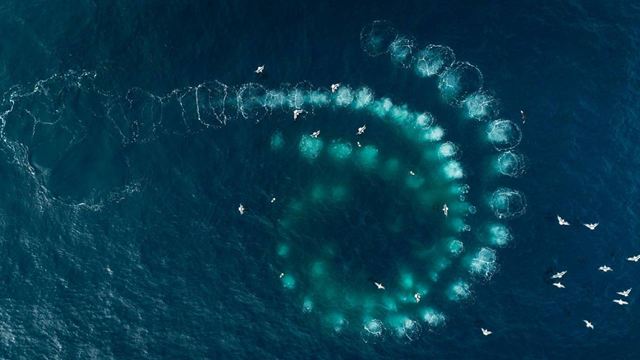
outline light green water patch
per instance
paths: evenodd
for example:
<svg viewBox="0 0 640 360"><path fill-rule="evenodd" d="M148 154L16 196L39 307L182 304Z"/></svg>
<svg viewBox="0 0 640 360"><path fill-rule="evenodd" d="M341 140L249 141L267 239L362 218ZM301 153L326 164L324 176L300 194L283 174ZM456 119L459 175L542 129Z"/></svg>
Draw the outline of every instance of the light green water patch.
<svg viewBox="0 0 640 360"><path fill-rule="evenodd" d="M450 239L448 243L448 251L453 255L457 255L461 254L464 249L464 245L463 242L457 239Z"/></svg>
<svg viewBox="0 0 640 360"><path fill-rule="evenodd" d="M271 150L276 151L280 150L284 147L285 141L284 142L284 137L281 131L278 130L272 134L270 141L270 144Z"/></svg>
<svg viewBox="0 0 640 360"><path fill-rule="evenodd" d="M470 285L466 282L462 280L458 280L452 284L449 288L448 292L448 296L450 300L457 301L463 300L467 298L471 295Z"/></svg>
<svg viewBox="0 0 640 360"><path fill-rule="evenodd" d="M310 199L315 202L320 202L325 200L327 196L327 192L326 187L320 184L316 184L312 186L310 194Z"/></svg>
<svg viewBox="0 0 640 360"><path fill-rule="evenodd" d="M278 256L283 257L288 257L288 256L290 252L290 247L288 244L284 243L281 243L277 245L277 250L276 248L277 254Z"/></svg>
<svg viewBox="0 0 640 360"><path fill-rule="evenodd" d="M343 185L335 185L330 188L330 192L331 200L335 202L340 202L345 201L348 195L348 191L346 187Z"/></svg>
<svg viewBox="0 0 640 360"><path fill-rule="evenodd" d="M322 140L318 138L315 138L309 135L303 135L300 140L299 145L299 149L302 156L306 158L311 160L315 159L319 156L322 149L324 145Z"/></svg>
<svg viewBox="0 0 640 360"><path fill-rule="evenodd" d="M336 105L343 107L349 106L353 102L354 98L353 90L350 87L346 86L341 86L336 93L335 100Z"/></svg>
<svg viewBox="0 0 640 360"><path fill-rule="evenodd" d="M426 307L420 310L421 318L432 327L436 327L440 326L444 324L446 319L443 313L440 312L431 307Z"/></svg>
<svg viewBox="0 0 640 360"><path fill-rule="evenodd" d="M397 311L397 304L395 300L392 297L388 296L385 295L382 299L382 305L385 310L390 311Z"/></svg>
<svg viewBox="0 0 640 360"><path fill-rule="evenodd" d="M282 285L287 289L294 289L296 285L296 281L294 277L290 274L285 274L281 279Z"/></svg>
<svg viewBox="0 0 640 360"><path fill-rule="evenodd" d="M315 106L323 106L329 104L331 100L330 96L327 92L323 91L311 91L308 95L307 99L309 104Z"/></svg>
<svg viewBox="0 0 640 360"><path fill-rule="evenodd" d="M489 242L494 245L502 247L508 244L512 240L512 236L509 229L505 225L501 224L491 224L488 229L489 235Z"/></svg>
<svg viewBox="0 0 640 360"><path fill-rule="evenodd" d="M314 307L314 304L311 298L307 296L307 297L304 298L303 301L302 309L304 313L308 313L312 311Z"/></svg>
<svg viewBox="0 0 640 360"><path fill-rule="evenodd" d="M372 145L367 145L361 148L360 148L357 154L357 163L361 166L366 169L372 169L377 165L379 152L378 148Z"/></svg>
<svg viewBox="0 0 640 360"><path fill-rule="evenodd" d="M414 275L408 272L404 271L400 273L400 287L406 290L412 289L414 285Z"/></svg>
<svg viewBox="0 0 640 360"><path fill-rule="evenodd" d="M362 87L356 91L354 107L357 109L363 108L370 105L373 102L374 98L373 93L371 89L367 87Z"/></svg>
<svg viewBox="0 0 640 360"><path fill-rule="evenodd" d="M317 278L323 277L326 276L327 272L327 265L324 261L320 260L319 260L312 262L311 269L311 273L312 277Z"/></svg>
<svg viewBox="0 0 640 360"><path fill-rule="evenodd" d="M344 160L350 157L353 151L352 145L350 143L341 141L333 141L328 148L328 152L331 158L338 160Z"/></svg>

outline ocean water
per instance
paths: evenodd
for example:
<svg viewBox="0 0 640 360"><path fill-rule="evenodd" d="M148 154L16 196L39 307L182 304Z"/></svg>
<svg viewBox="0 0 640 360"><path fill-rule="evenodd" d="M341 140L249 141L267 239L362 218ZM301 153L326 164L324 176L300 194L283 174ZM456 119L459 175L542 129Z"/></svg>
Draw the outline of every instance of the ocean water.
<svg viewBox="0 0 640 360"><path fill-rule="evenodd" d="M640 253L639 223L640 3L629 1L504 2L500 1L313 2L273 1L85 1L65 2L4 0L0 4L0 75L2 127L0 165L0 359L591 359L639 359L640 321L637 298L640 265L625 259ZM393 64L388 55L371 57L362 50L361 31L378 19L388 20L398 32L412 37L418 46L441 43L481 70L485 89L499 99L501 118L514 120L523 133L516 150L526 158L526 170L519 178L497 177L490 160L495 151L481 135L487 123L461 118L458 107L442 102L436 78L421 79L412 71ZM256 104L267 89L288 91L321 88L337 83L370 88L378 99L388 98L412 111L431 111L449 139L459 145L466 177L454 180L441 172L446 160L436 156L425 162L420 151L436 151L438 143L419 145L392 118L378 122L373 111L298 103L307 112L294 122L289 108L283 111ZM483 226L497 222L487 201L496 186L518 189L526 196L526 213L506 222L514 239L496 251L497 265L484 268L489 276L470 276L465 258L448 255L439 240L459 235L471 253L482 246ZM398 274L414 271L414 278L423 277L447 255L451 261L437 282L432 278L420 304L434 305L447 319L437 326L423 320L411 297L419 285L396 286ZM351 144L350 162L340 162L327 155L334 140ZM469 232L446 225L440 207L447 202L453 214L472 226ZM459 279L471 283L471 295L452 301L449 284ZM401 335L393 331L396 314L418 322ZM469 195L446 193L449 184L470 184ZM633 288L625 307L613 303L617 291ZM551 286L550 274L564 270L564 290ZM382 318L383 335L372 335L371 318ZM558 227L556 214L572 222L572 227ZM584 222L600 222L595 232L579 225ZM310 134L321 129L322 150ZM263 77L252 72L261 63L267 67ZM615 270L605 274L596 269L605 263ZM354 132L365 123L368 129L360 138ZM397 158L397 173L384 167ZM373 281L386 284L384 292L374 289ZM584 318L594 323L593 331L584 327ZM380 293L401 298L381 301ZM494 332L482 337L481 326ZM466 204L477 206L471 215Z"/></svg>

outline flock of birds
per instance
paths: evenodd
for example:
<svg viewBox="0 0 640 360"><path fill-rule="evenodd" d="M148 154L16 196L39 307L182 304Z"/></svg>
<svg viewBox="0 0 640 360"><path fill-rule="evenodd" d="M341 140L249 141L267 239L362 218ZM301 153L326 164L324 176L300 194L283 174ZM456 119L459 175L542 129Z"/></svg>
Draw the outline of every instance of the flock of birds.
<svg viewBox="0 0 640 360"><path fill-rule="evenodd" d="M622 297L626 298L630 295L632 288L628 288L628 289L616 292L616 294ZM560 226L570 226L571 224L560 216L557 214L557 221ZM566 270L557 273L551 276L551 279L557 280L561 279L567 272ZM592 231L596 229L599 223L584 223L583 225ZM607 265L603 265L599 267L598 266L598 270L606 273L614 270ZM618 299L614 299L613 302L622 306L630 304L625 300L620 298ZM632 262L636 262L640 261L640 254L634 256L628 257L627 260ZM587 320L583 320L587 328L592 329L596 328L591 322ZM559 281L552 283L553 287L554 286L561 289L566 287Z"/></svg>
<svg viewBox="0 0 640 360"><path fill-rule="evenodd" d="M551 285L563 290L566 286L560 281L567 272L566 270L552 274L551 279L558 280ZM624 298L628 298L633 288L629 288L615 293ZM571 224L559 215L557 215L557 221L560 226L570 226ZM295 109L293 112L293 119L296 120L306 112L301 109ZM592 231L598 227L599 223L585 223L581 224ZM606 265L602 265L597 269L605 273L614 271L612 268ZM615 303L622 306L630 304L625 300L620 298L612 300ZM626 258L629 262L640 262L640 254ZM363 135L367 127L366 124L358 127L356 135ZM259 65L254 72L259 75L263 74L265 69L265 65ZM340 83L335 83L330 85L331 92L335 93L341 85ZM593 323L587 320L583 320L586 328L595 329ZM374 284L378 290L385 290L384 284L375 281ZM484 336L492 335L492 331L481 327L481 331ZM241 203L237 209L242 216L246 210ZM312 132L311 137L316 138L320 135L320 130ZM448 207L445 203L442 210L446 217L448 214ZM526 116L523 110L520 111L523 124L526 120ZM416 302L420 302L420 293L413 294ZM276 198L271 198L271 203L275 202ZM412 171L410 171L411 176L416 174ZM280 275L281 279L284 275L283 273ZM357 146L361 146L358 141Z"/></svg>

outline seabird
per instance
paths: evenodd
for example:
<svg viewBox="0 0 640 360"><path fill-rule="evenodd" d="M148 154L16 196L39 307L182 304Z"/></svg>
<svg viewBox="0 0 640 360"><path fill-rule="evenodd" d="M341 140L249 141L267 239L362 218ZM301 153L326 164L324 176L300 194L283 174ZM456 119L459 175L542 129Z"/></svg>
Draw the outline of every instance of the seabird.
<svg viewBox="0 0 640 360"><path fill-rule="evenodd" d="M602 265L604 266L601 266L597 269L603 272L608 272L613 271L613 269L606 265Z"/></svg>
<svg viewBox="0 0 640 360"><path fill-rule="evenodd" d="M258 66L254 72L257 74L262 74L264 72L265 66L263 65L259 65L261 66Z"/></svg>
<svg viewBox="0 0 640 360"><path fill-rule="evenodd" d="M280 273L279 277L280 279L284 277L286 275L284 273Z"/></svg>
<svg viewBox="0 0 640 360"><path fill-rule="evenodd" d="M448 216L448 211L449 209L447 205L445 203L442 209L443 212L445 216Z"/></svg>
<svg viewBox="0 0 640 360"><path fill-rule="evenodd" d="M374 283L378 290L379 289L384 290L385 288L381 283L375 282Z"/></svg>
<svg viewBox="0 0 640 360"><path fill-rule="evenodd" d="M521 118L523 124L524 124L526 120L526 116L524 110L520 110Z"/></svg>
<svg viewBox="0 0 640 360"><path fill-rule="evenodd" d="M493 332L486 329L482 328L481 327L482 334L485 336L491 335L492 333Z"/></svg>
<svg viewBox="0 0 640 360"><path fill-rule="evenodd" d="M558 288L565 288L565 286L560 282L555 282L557 283L553 283L552 285Z"/></svg>
<svg viewBox="0 0 640 360"><path fill-rule="evenodd" d="M568 271L562 271L557 273L553 275L552 275L551 279L559 279L563 277L567 272Z"/></svg>
<svg viewBox="0 0 640 360"><path fill-rule="evenodd" d="M409 172L410 175L415 176L415 172L411 170Z"/></svg>
<svg viewBox="0 0 640 360"><path fill-rule="evenodd" d="M293 119L295 120L305 111L301 109L296 109L294 110L293 111Z"/></svg>
<svg viewBox="0 0 640 360"><path fill-rule="evenodd" d="M637 256L633 256L626 259L629 261L636 262L640 261L640 255L635 255Z"/></svg>
<svg viewBox="0 0 640 360"><path fill-rule="evenodd" d="M632 289L633 288L629 288L629 289L623 291L617 292L617 294L625 297L628 297Z"/></svg>
<svg viewBox="0 0 640 360"><path fill-rule="evenodd" d="M595 228L600 224L598 223L584 223L586 224L582 224L586 227L591 230L595 230Z"/></svg>
<svg viewBox="0 0 640 360"><path fill-rule="evenodd" d="M417 303L419 303L421 299L421 295L419 293L415 293L414 296L415 299Z"/></svg>
<svg viewBox="0 0 640 360"><path fill-rule="evenodd" d="M270 203L274 203L276 201L276 197L273 197L270 201Z"/></svg>
<svg viewBox="0 0 640 360"><path fill-rule="evenodd" d="M317 138L320 134L320 130L316 130L318 131L313 132L311 135L312 138Z"/></svg>
<svg viewBox="0 0 640 360"><path fill-rule="evenodd" d="M357 145L358 147L362 147L361 143L358 141L357 140Z"/></svg>
<svg viewBox="0 0 640 360"><path fill-rule="evenodd" d="M570 225L569 222L568 222L558 215L557 214L557 218L559 225L564 226L568 226Z"/></svg>
<svg viewBox="0 0 640 360"><path fill-rule="evenodd" d="M335 84L331 84L330 89L331 87L331 92L333 93L337 91L341 84L339 83L333 83Z"/></svg>
<svg viewBox="0 0 640 360"><path fill-rule="evenodd" d="M592 329L594 329L594 327L592 323L587 320L583 320L583 323L584 321L586 327Z"/></svg>
<svg viewBox="0 0 640 360"><path fill-rule="evenodd" d="M361 135L365 132L366 128L366 124L362 126L357 129L357 135Z"/></svg>
<svg viewBox="0 0 640 360"><path fill-rule="evenodd" d="M622 306L623 305L627 305L628 303L628 302L621 299L616 299L612 301Z"/></svg>
<svg viewBox="0 0 640 360"><path fill-rule="evenodd" d="M241 215L243 215L245 212L245 206L244 208L243 204L239 204L238 210Z"/></svg>

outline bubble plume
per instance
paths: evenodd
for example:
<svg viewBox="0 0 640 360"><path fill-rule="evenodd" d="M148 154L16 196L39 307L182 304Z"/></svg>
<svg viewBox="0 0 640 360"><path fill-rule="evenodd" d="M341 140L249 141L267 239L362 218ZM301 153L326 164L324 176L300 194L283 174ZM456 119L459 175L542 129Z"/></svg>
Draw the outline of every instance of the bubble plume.
<svg viewBox="0 0 640 360"><path fill-rule="evenodd" d="M89 192L76 185L71 194L55 188L55 176L64 177L60 164L70 153L85 152L98 122L100 130L124 147L152 142L164 136L182 136L225 127L235 123L260 124L263 150L268 158L283 158L300 173L281 175L295 177L296 184L284 182L277 190L279 202L265 210L273 220L268 229L274 243L266 247L285 296L304 313L321 318L326 328L336 332L357 331L367 344L392 338L405 343L416 339L428 328L443 327L454 304L472 297L474 285L491 277L497 270L498 250L514 240L506 221L523 214L527 208L524 195L513 187L513 179L525 174L525 157L516 150L523 135L517 124L500 116L500 102L483 87L483 75L475 65L457 59L450 47L434 44L419 47L411 36L400 34L388 21L375 21L361 29L360 40L363 51L373 57L388 53L391 63L421 78L436 78L433 92L458 115L439 119L433 113L388 96L376 96L368 86L314 87L307 83L270 89L256 82L233 86L214 81L174 90L161 97L136 88L119 95L96 86L95 72L69 72L40 81L32 86L16 86L5 93L0 111L2 146L17 153L29 153L24 164L45 187L62 198L83 202L104 197L114 186L106 179L103 189L93 187ZM468 126L477 136L477 142L448 138L447 127ZM467 165L489 164L481 171L468 172ZM94 156L104 156L97 146Z"/></svg>

